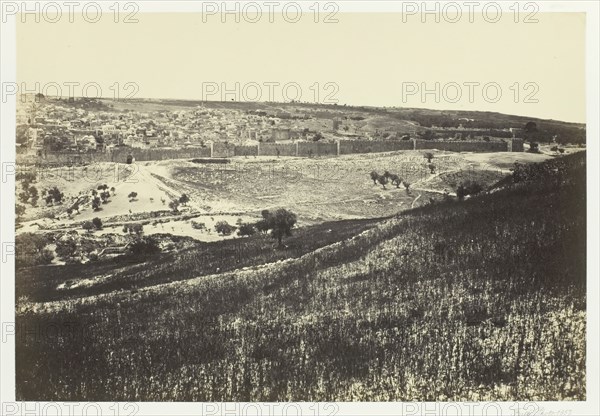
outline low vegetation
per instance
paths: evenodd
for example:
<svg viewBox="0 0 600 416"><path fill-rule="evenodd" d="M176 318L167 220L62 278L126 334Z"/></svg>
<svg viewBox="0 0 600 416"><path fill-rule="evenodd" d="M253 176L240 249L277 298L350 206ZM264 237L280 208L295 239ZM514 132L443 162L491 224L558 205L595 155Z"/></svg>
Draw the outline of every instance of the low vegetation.
<svg viewBox="0 0 600 416"><path fill-rule="evenodd" d="M331 401L381 401L580 400L586 399L585 232L585 153L514 171L514 179L502 189L461 202L451 201L423 206L390 219L363 223L360 235L357 221L325 224L308 231L300 229L286 240L287 250L266 250L263 232L235 242L214 244L201 257L197 247L187 253L161 254L133 266L96 262L89 273L111 272L115 279L101 287L107 295L83 302L64 300L51 309L22 309L17 313L16 400ZM59 266L40 281L20 273L19 290L58 284L77 270ZM238 262L214 275L200 277L191 270L219 269L216 258L231 260L237 251ZM35 339L23 328L67 327L71 329ZM32 299L53 295L53 290L36 290L24 295ZM145 284L193 278L189 281L141 289ZM268 259L270 264L254 269L239 269ZM74 288L72 294L94 293L84 288ZM215 252L218 247L231 249L230 255ZM346 223L351 235L329 231L342 230ZM30 236L31 251L40 245Z"/></svg>

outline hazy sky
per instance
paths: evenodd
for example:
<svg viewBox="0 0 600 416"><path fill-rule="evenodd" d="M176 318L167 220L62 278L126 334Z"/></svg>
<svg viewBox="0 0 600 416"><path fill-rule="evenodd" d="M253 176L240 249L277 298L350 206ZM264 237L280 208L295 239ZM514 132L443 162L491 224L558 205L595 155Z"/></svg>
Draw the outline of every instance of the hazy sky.
<svg viewBox="0 0 600 416"><path fill-rule="evenodd" d="M94 25L77 18L73 24L64 19L59 23L35 22L31 19L17 25L17 80L31 90L37 81L50 94L56 94L47 85L58 82L64 95L68 95L68 82L79 82L74 88L75 95L82 95L82 85L93 82L101 86L103 96L112 97L118 88L121 97L134 92L136 97L244 100L267 100L270 92L275 101L291 98L319 102L336 98L340 104L416 107L491 111L581 122L585 122L585 15L572 13L538 13L538 23L527 24L505 19L493 24L478 19L473 23L422 23L416 18L403 22L400 14L346 13L337 15L338 24L315 23L307 17L292 25L281 18L272 23L265 19L258 23L222 23L217 16L203 23L201 14L139 13L135 24L115 23L107 17ZM439 94L421 95L422 87L435 92L437 82ZM123 86L127 82L136 82L137 90ZM96 88L89 87L87 96L96 96ZM223 87L233 92L223 95Z"/></svg>

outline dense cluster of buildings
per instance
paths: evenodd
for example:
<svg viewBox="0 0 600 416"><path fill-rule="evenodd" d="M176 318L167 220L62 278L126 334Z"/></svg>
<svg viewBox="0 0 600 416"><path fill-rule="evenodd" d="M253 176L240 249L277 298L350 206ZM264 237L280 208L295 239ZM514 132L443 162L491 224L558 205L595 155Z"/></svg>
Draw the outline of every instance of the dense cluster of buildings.
<svg viewBox="0 0 600 416"><path fill-rule="evenodd" d="M244 145L253 145L259 142L283 142L324 140L341 126L338 119L317 118L306 113L286 112L276 109L269 111L247 111L225 108L207 108L202 105L182 109L151 111L117 110L98 100L48 99L42 97L28 96L19 101L17 115L17 145L25 152L86 152L109 151L111 147L154 148L164 147L175 148L206 146L216 142L226 142ZM138 108L143 109L144 104L140 104Z"/></svg>

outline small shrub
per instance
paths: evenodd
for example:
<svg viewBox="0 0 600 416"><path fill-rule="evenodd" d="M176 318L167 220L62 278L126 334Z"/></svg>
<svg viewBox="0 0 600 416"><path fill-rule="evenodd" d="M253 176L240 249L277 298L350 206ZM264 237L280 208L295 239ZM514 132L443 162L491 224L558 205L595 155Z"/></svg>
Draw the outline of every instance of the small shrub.
<svg viewBox="0 0 600 416"><path fill-rule="evenodd" d="M161 251L157 240L151 237L142 237L130 244L127 250L128 254L133 257L140 258L147 257L158 253Z"/></svg>
<svg viewBox="0 0 600 416"><path fill-rule="evenodd" d="M255 229L253 224L249 223L242 223L239 227L237 234L240 236L248 236L252 235L256 233L256 229Z"/></svg>
<svg viewBox="0 0 600 416"><path fill-rule="evenodd" d="M102 228L102 222L100 218L96 217L94 219L93 217L92 223L96 229L101 230Z"/></svg>
<svg viewBox="0 0 600 416"><path fill-rule="evenodd" d="M231 225L225 221L220 221L216 223L214 227L216 232L224 236L232 235L231 234L232 232L236 230L236 227Z"/></svg>

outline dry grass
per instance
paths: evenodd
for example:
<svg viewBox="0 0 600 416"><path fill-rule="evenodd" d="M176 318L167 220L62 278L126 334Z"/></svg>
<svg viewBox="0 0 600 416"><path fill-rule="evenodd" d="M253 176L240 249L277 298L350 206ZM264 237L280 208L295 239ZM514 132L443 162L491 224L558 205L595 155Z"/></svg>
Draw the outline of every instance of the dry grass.
<svg viewBox="0 0 600 416"><path fill-rule="evenodd" d="M573 165L553 176L520 183L508 189L462 202L449 202L416 209L355 236L292 259L249 270L239 270L146 289L111 294L87 303L74 301L54 312L17 314L17 400L299 401L442 400L585 400L585 304L585 170L578 158ZM48 328L50 322L62 329L68 321L77 329L33 340L30 328Z"/></svg>

